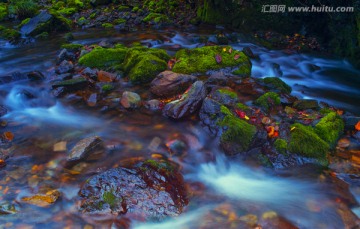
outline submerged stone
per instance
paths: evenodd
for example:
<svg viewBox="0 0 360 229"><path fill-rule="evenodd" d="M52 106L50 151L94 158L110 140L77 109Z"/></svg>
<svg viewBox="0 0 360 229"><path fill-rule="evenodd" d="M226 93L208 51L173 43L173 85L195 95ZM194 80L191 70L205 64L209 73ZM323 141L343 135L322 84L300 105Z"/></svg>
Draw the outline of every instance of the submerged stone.
<svg viewBox="0 0 360 229"><path fill-rule="evenodd" d="M188 202L186 195L185 185L182 176L173 165L166 161L147 160L130 169L126 168L114 168L88 179L79 192L79 195L81 199L80 210L85 213L98 213L103 214L110 213L125 214L130 213L135 216L147 219L155 219L159 220L171 216L176 216L181 213L183 208Z"/></svg>
<svg viewBox="0 0 360 229"><path fill-rule="evenodd" d="M133 92L125 91L122 95L120 102L123 107L128 109L129 108L133 108L131 109L138 108L141 104L141 98L138 94Z"/></svg>
<svg viewBox="0 0 360 229"><path fill-rule="evenodd" d="M316 109L320 108L319 107L318 102L316 100L306 99L303 99L299 100L295 102L294 101L293 107L299 110Z"/></svg>
<svg viewBox="0 0 360 229"><path fill-rule="evenodd" d="M76 144L72 149L69 154L67 158L67 161L77 161L83 159L87 157L91 154L94 153L95 150L102 146L102 140L97 136L93 136L91 137L90 137L83 139Z"/></svg>
<svg viewBox="0 0 360 229"><path fill-rule="evenodd" d="M81 89L87 85L88 83L88 82L85 78L81 77L73 79L72 79L60 81L61 82L55 82L52 86L52 88L56 89L57 88L62 87L67 90L74 90Z"/></svg>

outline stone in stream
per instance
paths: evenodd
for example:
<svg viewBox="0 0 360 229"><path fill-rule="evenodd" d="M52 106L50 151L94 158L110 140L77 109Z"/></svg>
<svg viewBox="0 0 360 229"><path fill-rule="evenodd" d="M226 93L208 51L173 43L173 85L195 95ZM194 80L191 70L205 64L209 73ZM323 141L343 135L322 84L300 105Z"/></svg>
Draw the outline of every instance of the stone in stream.
<svg viewBox="0 0 360 229"><path fill-rule="evenodd" d="M53 90L54 89L62 87L66 90L74 90L83 89L88 83L88 82L85 78L81 77L80 77L72 79L60 81L59 82L55 82L52 86Z"/></svg>
<svg viewBox="0 0 360 229"><path fill-rule="evenodd" d="M76 144L72 149L67 158L68 163L69 162L78 161L87 157L91 154L94 153L95 150L101 147L103 143L99 136L93 136L91 137L90 137L83 139Z"/></svg>
<svg viewBox="0 0 360 229"><path fill-rule="evenodd" d="M68 50L64 48L65 49L62 49L58 56L58 63L60 63L65 60L72 61L74 61L76 58L75 54L73 52L69 52Z"/></svg>
<svg viewBox="0 0 360 229"><path fill-rule="evenodd" d="M130 214L137 217L148 219L155 219L160 220L170 216L177 216L181 213L184 206L188 203L184 181L182 176L172 163L171 164L167 161L146 160L131 168L114 168L92 177L80 188L79 195L81 199L80 210L85 213L95 213Z"/></svg>
<svg viewBox="0 0 360 229"><path fill-rule="evenodd" d="M20 30L21 33L26 36L35 36L44 32L61 31L67 31L71 29L71 21L62 16L56 12L51 10L49 12L47 11L42 11L36 16L30 19L29 22L22 26Z"/></svg>
<svg viewBox="0 0 360 229"><path fill-rule="evenodd" d="M169 117L176 119L184 118L185 117L196 113L200 107L203 100L205 99L206 95L206 90L203 82L201 81L196 81L189 89L188 91L184 93L180 99L171 102L165 105L163 112L163 114Z"/></svg>
<svg viewBox="0 0 360 229"><path fill-rule="evenodd" d="M4 105L0 105L0 117L5 116L3 115L7 114L8 110Z"/></svg>
<svg viewBox="0 0 360 229"><path fill-rule="evenodd" d="M293 107L299 110L316 109L320 108L319 107L318 102L316 100L308 99L303 99L299 100L295 102L294 101Z"/></svg>
<svg viewBox="0 0 360 229"><path fill-rule="evenodd" d="M129 108L133 108L131 109L137 108L139 107L141 103L141 99L139 95L138 94L133 92L125 91L122 95L120 102L123 107L128 109Z"/></svg>
<svg viewBox="0 0 360 229"><path fill-rule="evenodd" d="M171 72L173 71L166 71L162 72L151 82L150 87L150 91L154 94L158 96L168 97L176 95L185 91L192 83L196 81L196 77L194 76Z"/></svg>
<svg viewBox="0 0 360 229"><path fill-rule="evenodd" d="M74 69L74 64L73 66L72 62L65 60L64 59L56 69L55 72L58 74L62 74L72 72Z"/></svg>

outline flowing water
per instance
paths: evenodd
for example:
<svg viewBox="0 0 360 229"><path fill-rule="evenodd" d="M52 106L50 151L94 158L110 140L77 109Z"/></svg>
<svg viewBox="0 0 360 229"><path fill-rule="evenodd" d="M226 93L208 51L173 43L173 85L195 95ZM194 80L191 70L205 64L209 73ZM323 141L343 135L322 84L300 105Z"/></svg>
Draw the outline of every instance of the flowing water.
<svg viewBox="0 0 360 229"><path fill-rule="evenodd" d="M174 122L159 115L150 114L142 110L128 113L98 111L61 100L53 99L49 94L49 82L53 77L53 68L62 39L58 37L52 37L46 41L41 41L17 48L0 41L0 76L16 71L22 72L39 70L47 76L48 81L36 84L26 81L20 81L0 86L0 101L11 110L1 120L8 122L3 131L11 131L15 136L13 146L9 148L12 156L7 162L7 166L0 171L0 203L14 203L19 213L10 215L0 215L0 228L9 227L35 226L36 228L59 227L80 228L87 224L94 224L100 227L121 227L116 223L122 218L115 216L92 218L78 212L77 193L81 184L92 175L110 168L126 164L130 158L149 158L152 153L159 153L180 164L185 179L190 185L199 186L199 192L192 197L189 205L181 216L161 222L131 222L132 228L220 228L230 226L228 216L223 212L232 212L238 216L243 216L242 223L249 223L254 215L260 222L267 217L263 216L274 212L300 228L344 228L336 203L337 195L332 184L325 181L323 171L310 167L287 171L271 171L259 168L252 168L236 159L224 158L214 139L195 121ZM269 50L246 41L238 41L232 48L250 47L259 58L253 61L252 75L256 77L279 76L294 88L293 94L305 98L314 98L345 109L360 115L360 71L355 69L346 61L280 51ZM105 39L111 42L120 42L126 44L138 41L156 48L163 48L174 54L173 45L180 45L184 48L198 47L201 36L208 35L203 31L191 32L157 31L141 31L125 33L110 31L88 30L74 32L75 43L92 44ZM105 155L100 155L86 163L80 163L76 171L69 171L62 169L67 153L53 151L53 145L58 142L65 141L69 150L78 140L97 134L103 139L108 150ZM52 187L58 189L64 196L53 205L45 209L21 204L20 198L39 192L43 187ZM174 139L182 139L190 145L185 155L177 156L170 156L163 144ZM358 184L352 183L352 191L356 198L360 199ZM151 145L159 139L160 143L155 151ZM124 83L124 87L134 91L139 90ZM35 98L28 99L26 92L30 92Z"/></svg>

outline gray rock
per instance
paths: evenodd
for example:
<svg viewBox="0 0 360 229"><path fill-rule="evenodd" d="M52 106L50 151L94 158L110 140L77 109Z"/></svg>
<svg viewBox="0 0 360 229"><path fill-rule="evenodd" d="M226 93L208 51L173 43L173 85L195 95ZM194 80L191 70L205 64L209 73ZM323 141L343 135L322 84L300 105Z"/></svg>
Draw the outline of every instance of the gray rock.
<svg viewBox="0 0 360 229"><path fill-rule="evenodd" d="M91 154L95 152L95 150L101 147L103 143L99 136L93 136L81 140L74 146L70 152L70 153L67 158L67 161L71 162L73 161L77 161L83 159L87 157Z"/></svg>
<svg viewBox="0 0 360 229"><path fill-rule="evenodd" d="M158 100L155 99L147 101L145 103L145 108L146 108L153 111L157 111L161 109L161 102Z"/></svg>
<svg viewBox="0 0 360 229"><path fill-rule="evenodd" d="M59 82L54 83L52 86L53 89L57 88L62 87L67 90L76 90L84 88L88 83L88 82L85 78L81 77L72 79L68 80L64 80Z"/></svg>
<svg viewBox="0 0 360 229"><path fill-rule="evenodd" d="M137 108L139 107L141 103L141 99L139 95L136 93L131 92L127 91L125 91L122 95L120 102L123 107L128 109L129 108L133 108L131 109Z"/></svg>
<svg viewBox="0 0 360 229"><path fill-rule="evenodd" d="M29 22L21 27L20 32L25 35L27 36L29 35L33 36L42 32L37 31L42 29L40 28L46 23L50 22L53 17L53 16L46 11L43 11L33 18L31 18Z"/></svg>
<svg viewBox="0 0 360 229"><path fill-rule="evenodd" d="M159 73L157 77L151 82L150 87L150 91L157 96L168 97L182 93L191 86L192 83L196 81L197 78L194 76L176 73L175 73L171 71L165 71L160 73Z"/></svg>
<svg viewBox="0 0 360 229"><path fill-rule="evenodd" d="M55 72L58 74L62 74L72 72L74 69L74 65L69 61L65 60L64 59L56 69Z"/></svg>
<svg viewBox="0 0 360 229"><path fill-rule="evenodd" d="M167 116L175 119L179 119L196 113L200 107L203 100L205 99L206 95L206 90L203 82L201 81L196 81L191 87L188 92L184 93L180 99L173 101L169 103L164 107L163 114Z"/></svg>
<svg viewBox="0 0 360 229"><path fill-rule="evenodd" d="M301 100L295 101L293 105L293 107L299 110L316 109L320 108L319 107L318 102L315 100L307 99L303 99Z"/></svg>

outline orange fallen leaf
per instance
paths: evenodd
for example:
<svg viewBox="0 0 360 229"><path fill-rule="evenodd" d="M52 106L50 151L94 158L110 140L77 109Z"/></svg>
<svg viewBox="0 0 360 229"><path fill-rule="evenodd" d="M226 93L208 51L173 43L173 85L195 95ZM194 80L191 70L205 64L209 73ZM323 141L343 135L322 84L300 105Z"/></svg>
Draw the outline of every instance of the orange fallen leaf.
<svg viewBox="0 0 360 229"><path fill-rule="evenodd" d="M230 55L232 52L232 48L230 48L229 51Z"/></svg>
<svg viewBox="0 0 360 229"><path fill-rule="evenodd" d="M8 141L12 141L14 138L14 134L13 133L8 131L9 132L6 132L3 134L4 138Z"/></svg>
<svg viewBox="0 0 360 229"><path fill-rule="evenodd" d="M355 126L355 129L358 131L360 131L360 122L359 120Z"/></svg>

